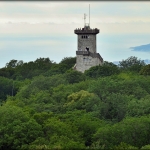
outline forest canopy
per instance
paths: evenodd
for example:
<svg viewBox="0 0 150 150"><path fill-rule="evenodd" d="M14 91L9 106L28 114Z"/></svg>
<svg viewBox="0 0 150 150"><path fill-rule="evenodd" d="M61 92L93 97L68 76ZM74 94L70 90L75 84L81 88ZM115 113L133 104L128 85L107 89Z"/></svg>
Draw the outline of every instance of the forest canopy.
<svg viewBox="0 0 150 150"><path fill-rule="evenodd" d="M150 64L145 64L143 60L138 59L139 58L133 56L121 61L116 65L111 62L105 61L102 66L94 66L82 73L72 69L76 61L76 57L66 57L61 60L60 63L56 63L48 58L39 58L28 63L21 60L11 60L2 68L0 68L0 126L0 149L4 150L7 149L63 149L142 149L150 149L150 68Z"/></svg>

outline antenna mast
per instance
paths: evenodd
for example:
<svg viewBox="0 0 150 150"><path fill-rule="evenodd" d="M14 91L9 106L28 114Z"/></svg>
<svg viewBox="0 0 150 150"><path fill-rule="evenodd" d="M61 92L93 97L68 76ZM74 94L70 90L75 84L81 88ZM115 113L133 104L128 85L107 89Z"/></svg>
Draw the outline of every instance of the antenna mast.
<svg viewBox="0 0 150 150"><path fill-rule="evenodd" d="M89 5L89 28L90 26L90 3Z"/></svg>
<svg viewBox="0 0 150 150"><path fill-rule="evenodd" d="M86 14L84 14L84 27L86 24Z"/></svg>

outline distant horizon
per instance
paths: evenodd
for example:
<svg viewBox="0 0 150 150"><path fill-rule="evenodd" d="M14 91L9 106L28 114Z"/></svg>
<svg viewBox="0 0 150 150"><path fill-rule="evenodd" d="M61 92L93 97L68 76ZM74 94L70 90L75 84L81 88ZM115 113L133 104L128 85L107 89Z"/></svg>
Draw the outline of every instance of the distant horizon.
<svg viewBox="0 0 150 150"><path fill-rule="evenodd" d="M134 56L142 60L150 60L150 41L149 43L150 35L150 20L149 16L150 12L150 2L142 1L133 2L127 1L122 2L116 1L88 1L76 2L70 1L66 2L56 1L58 2L50 1L14 1L15 2L7 1L8 2L2 1L0 4L0 43L0 68L4 67L6 63L13 59L18 60L22 60L26 62L34 61L38 58L49 58L57 63L58 63L65 57L75 57L77 48L77 35L73 34L76 28L82 28L84 25L84 13L87 13L87 18L86 23L88 23L89 3L90 5L90 28L97 28L101 31L97 36L97 52L101 55L104 60L112 62L120 61L129 57Z"/></svg>

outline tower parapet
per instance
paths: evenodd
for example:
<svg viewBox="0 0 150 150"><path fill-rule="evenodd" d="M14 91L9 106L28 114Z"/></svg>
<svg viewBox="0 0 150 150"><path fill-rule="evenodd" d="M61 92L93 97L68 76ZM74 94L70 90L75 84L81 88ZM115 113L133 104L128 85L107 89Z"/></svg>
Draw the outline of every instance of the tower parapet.
<svg viewBox="0 0 150 150"><path fill-rule="evenodd" d="M81 28L83 29L79 28L81 29L75 29L74 32L76 34L98 34L99 33L99 29L95 28L96 29L91 29Z"/></svg>

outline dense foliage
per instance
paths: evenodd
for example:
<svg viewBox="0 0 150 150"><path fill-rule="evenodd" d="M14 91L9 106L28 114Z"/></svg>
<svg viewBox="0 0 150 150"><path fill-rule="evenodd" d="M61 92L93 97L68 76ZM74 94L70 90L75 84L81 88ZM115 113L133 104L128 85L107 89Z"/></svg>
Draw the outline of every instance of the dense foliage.
<svg viewBox="0 0 150 150"><path fill-rule="evenodd" d="M32 62L24 63L23 61L13 60L7 63L5 67L0 69L0 149L4 150L7 149L63 149L142 149L150 149L150 75L150 67L134 56L121 61L120 61L118 66L110 62L105 61L103 66L96 66L91 68L83 73L76 71L72 69L75 63L76 59L71 57L66 57L58 64L52 61L48 58L40 58Z"/></svg>

